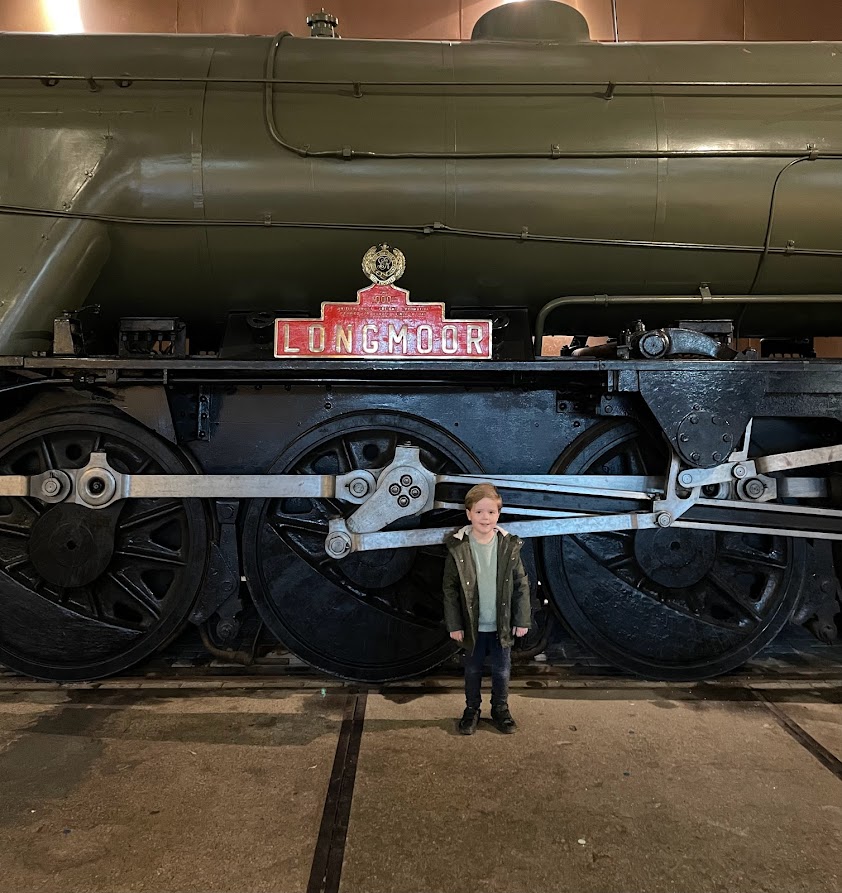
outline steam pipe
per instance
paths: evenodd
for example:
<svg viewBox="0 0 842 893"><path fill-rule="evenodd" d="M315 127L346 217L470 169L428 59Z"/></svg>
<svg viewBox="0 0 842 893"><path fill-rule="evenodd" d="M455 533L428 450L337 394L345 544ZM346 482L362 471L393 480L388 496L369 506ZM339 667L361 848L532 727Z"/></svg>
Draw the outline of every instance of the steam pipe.
<svg viewBox="0 0 842 893"><path fill-rule="evenodd" d="M536 317L534 332L534 349L536 357L541 355L541 345L547 319L551 313L563 306L593 304L605 307L621 305L640 305L650 303L659 306L666 303L681 304L746 304L753 305L776 304L827 304L842 303L842 294L808 295L715 295L702 293L693 295L658 295L654 296L634 295L611 296L607 295L581 295L557 297L543 306Z"/></svg>

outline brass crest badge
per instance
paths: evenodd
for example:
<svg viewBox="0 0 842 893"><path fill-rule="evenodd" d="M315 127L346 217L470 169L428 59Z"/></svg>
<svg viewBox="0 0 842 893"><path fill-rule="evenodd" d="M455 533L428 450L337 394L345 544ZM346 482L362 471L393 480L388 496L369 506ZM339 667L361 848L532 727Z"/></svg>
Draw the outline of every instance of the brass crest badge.
<svg viewBox="0 0 842 893"><path fill-rule="evenodd" d="M363 257L362 266L363 271L369 279L376 284L389 285L393 283L405 273L406 263L404 254L398 249L392 248L385 242L377 246L372 246Z"/></svg>
<svg viewBox="0 0 842 893"><path fill-rule="evenodd" d="M446 317L444 302L415 302L409 300L409 291L393 284L405 271L406 263L404 253L384 243L371 247L363 258L362 269L372 283L356 292L356 300L323 301L319 318L275 317L275 358L291 361L297 359L323 360L360 359L375 361L381 359L443 361L458 359L490 360L493 356L492 324L490 319L454 319Z"/></svg>

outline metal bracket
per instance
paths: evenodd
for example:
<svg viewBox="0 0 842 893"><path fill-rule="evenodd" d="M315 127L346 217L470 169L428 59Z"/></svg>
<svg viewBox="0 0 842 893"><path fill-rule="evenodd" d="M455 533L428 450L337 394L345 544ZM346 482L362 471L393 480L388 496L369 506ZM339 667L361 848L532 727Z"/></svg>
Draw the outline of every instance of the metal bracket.
<svg viewBox="0 0 842 893"><path fill-rule="evenodd" d="M818 639L826 644L833 644L839 636L835 618L842 608L842 590L835 572L831 542L817 540L807 544L807 571L800 599L792 615L792 622L802 625L806 628Z"/></svg>
<svg viewBox="0 0 842 893"><path fill-rule="evenodd" d="M794 469L834 463L842 460L842 445L835 445L772 455L765 457L758 457L752 460L744 459L728 461L714 468L689 470L681 473L678 482L685 487L698 487L728 481L732 479L738 481L778 472Z"/></svg>
<svg viewBox="0 0 842 893"><path fill-rule="evenodd" d="M340 524L331 522L326 543L327 553L335 558L342 558L353 550L351 535L379 531L393 522L403 517L419 515L431 508L433 504L437 477L422 466L419 447L404 445L396 448L392 463L380 472L375 491L356 512Z"/></svg>
<svg viewBox="0 0 842 893"><path fill-rule="evenodd" d="M78 320L70 314L66 313L53 321L53 356L77 356L80 352L80 344L81 340Z"/></svg>
<svg viewBox="0 0 842 893"><path fill-rule="evenodd" d="M210 405L210 397L204 387L200 386L198 393L196 423L196 436L198 440L209 441L211 431L210 414L211 410Z"/></svg>
<svg viewBox="0 0 842 893"><path fill-rule="evenodd" d="M239 504L237 500L219 500L216 504L216 517L219 524L219 534L218 543L211 544L209 563L202 585L198 600L190 617L191 622L198 624L205 622L215 613L224 614L224 619L231 623L244 606L239 598L240 580L240 567L236 526ZM231 637L223 635L222 639Z"/></svg>
<svg viewBox="0 0 842 893"><path fill-rule="evenodd" d="M729 368L687 372L669 370L648 371L640 373L640 393L674 448L690 467L708 469L719 465L733 450L734 446L742 437L748 423L754 415L766 389L766 376L733 364L725 364Z"/></svg>

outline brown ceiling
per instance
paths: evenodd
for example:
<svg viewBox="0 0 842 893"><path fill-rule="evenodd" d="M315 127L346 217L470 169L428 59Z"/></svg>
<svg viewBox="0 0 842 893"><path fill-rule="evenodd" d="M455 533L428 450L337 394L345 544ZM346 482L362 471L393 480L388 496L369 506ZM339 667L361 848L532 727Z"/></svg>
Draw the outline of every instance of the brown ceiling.
<svg viewBox="0 0 842 893"><path fill-rule="evenodd" d="M113 32L250 33L269 34L285 29L302 36L307 34L306 15L323 5L340 18L340 32L344 37L455 40L468 39L476 19L501 0L296 0L78 0L78 9L86 32ZM619 40L842 40L842 0L702 0L616 0ZM0 0L0 30L53 31L49 8L73 8L77 0ZM568 0L587 17L594 40L614 40L612 0Z"/></svg>

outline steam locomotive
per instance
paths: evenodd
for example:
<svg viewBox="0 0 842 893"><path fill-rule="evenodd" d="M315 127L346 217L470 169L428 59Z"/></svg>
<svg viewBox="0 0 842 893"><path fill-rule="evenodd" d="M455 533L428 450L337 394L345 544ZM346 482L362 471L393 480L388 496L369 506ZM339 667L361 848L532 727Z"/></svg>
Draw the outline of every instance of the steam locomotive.
<svg viewBox="0 0 842 893"><path fill-rule="evenodd" d="M192 622L213 651L236 655L254 618L306 663L347 678L377 682L425 672L454 653L440 616L444 536L462 521L461 500L472 483L492 480L504 496L506 526L528 540L538 622L528 649L541 649L549 615L558 616L587 646L627 671L662 679L700 679L738 667L792 621L833 643L840 621L838 470L842 455L842 361L812 357L812 337L842 334L842 227L842 125L836 44L596 44L578 12L554 0L525 0L486 13L467 43L337 40L331 16L314 16L312 37L0 35L3 129L0 213L0 661L22 673L54 681L102 678L148 658ZM542 356L545 335L572 336L560 355ZM746 348L747 338L763 338L761 354Z"/></svg>

